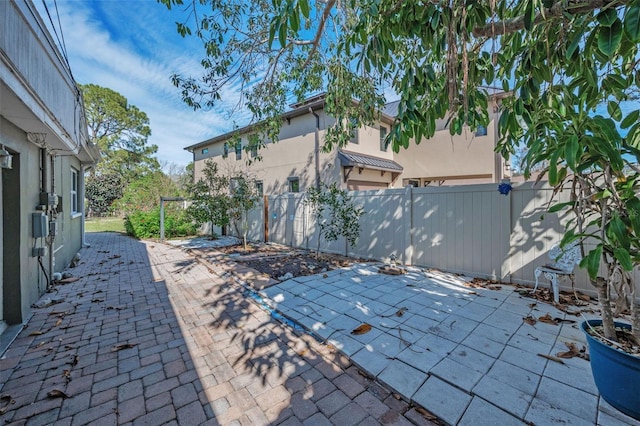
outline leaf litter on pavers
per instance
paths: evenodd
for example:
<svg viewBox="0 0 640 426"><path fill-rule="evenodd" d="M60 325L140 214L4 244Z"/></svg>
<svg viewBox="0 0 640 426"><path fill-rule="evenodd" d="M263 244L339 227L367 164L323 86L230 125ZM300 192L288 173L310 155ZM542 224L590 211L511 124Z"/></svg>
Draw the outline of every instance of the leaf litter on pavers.
<svg viewBox="0 0 640 426"><path fill-rule="evenodd" d="M372 328L372 327L369 323L364 323L362 324L351 331L351 334L356 335L360 335L368 333Z"/></svg>
<svg viewBox="0 0 640 426"><path fill-rule="evenodd" d="M48 392L47 395L50 398L69 398L69 396L61 390L55 389Z"/></svg>
<svg viewBox="0 0 640 426"><path fill-rule="evenodd" d="M112 352L119 351L124 349L128 349L133 348L138 345L130 343L124 343L122 344L118 344L112 347Z"/></svg>
<svg viewBox="0 0 640 426"><path fill-rule="evenodd" d="M538 321L558 326L558 322L555 319L551 317L549 313L539 317L538 320Z"/></svg>
<svg viewBox="0 0 640 426"><path fill-rule="evenodd" d="M4 402L4 406L0 408L0 415L2 415L6 413L10 407L11 405L15 404L16 401L9 395L5 394L1 395L0 396L0 402Z"/></svg>
<svg viewBox="0 0 640 426"><path fill-rule="evenodd" d="M584 359L588 361L590 356L586 353L586 347L583 346L580 350L575 343L571 342L565 342L565 344L569 350L560 352L556 354L557 357L562 358L568 359L572 358L577 357Z"/></svg>

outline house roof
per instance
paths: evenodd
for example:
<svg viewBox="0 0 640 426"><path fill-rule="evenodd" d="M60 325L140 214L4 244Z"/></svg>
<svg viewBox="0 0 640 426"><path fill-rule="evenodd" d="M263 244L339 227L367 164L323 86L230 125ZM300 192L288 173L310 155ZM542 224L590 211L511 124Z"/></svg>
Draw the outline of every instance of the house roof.
<svg viewBox="0 0 640 426"><path fill-rule="evenodd" d="M323 110L325 106L325 101L326 93L321 93L305 100L306 101L291 105L293 109L284 113L280 117L284 120L289 119L311 113L310 110L316 111ZM250 132L258 126L258 124L252 124L206 140L186 147L184 149L191 152L195 150L212 144L230 139L234 136ZM381 111L383 120L389 123L393 122L394 117L385 113L384 109Z"/></svg>
<svg viewBox="0 0 640 426"><path fill-rule="evenodd" d="M396 172L403 172L403 167L393 160L347 151L340 149L338 151L338 155L342 167L355 167L385 171Z"/></svg>

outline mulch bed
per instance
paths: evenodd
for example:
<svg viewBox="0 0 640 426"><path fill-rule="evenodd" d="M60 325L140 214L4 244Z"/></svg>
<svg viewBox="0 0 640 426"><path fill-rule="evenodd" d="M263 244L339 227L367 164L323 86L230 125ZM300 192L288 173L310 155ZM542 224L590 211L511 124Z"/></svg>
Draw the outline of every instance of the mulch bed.
<svg viewBox="0 0 640 426"><path fill-rule="evenodd" d="M321 253L317 258L315 252L297 249L276 244L258 244L250 243L245 250L242 244L217 248L215 249L229 255L230 260L244 265L267 275L276 280L289 274L289 278L317 274L365 261L360 259L351 258L335 254Z"/></svg>

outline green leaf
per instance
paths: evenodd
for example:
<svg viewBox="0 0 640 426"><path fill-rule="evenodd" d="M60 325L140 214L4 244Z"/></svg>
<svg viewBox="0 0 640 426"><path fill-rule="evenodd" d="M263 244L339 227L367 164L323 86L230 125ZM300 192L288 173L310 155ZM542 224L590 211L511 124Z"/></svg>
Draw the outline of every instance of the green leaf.
<svg viewBox="0 0 640 426"><path fill-rule="evenodd" d="M283 48L286 46L287 32L288 29L286 23L281 23L281 24L278 29L280 46Z"/></svg>
<svg viewBox="0 0 640 426"><path fill-rule="evenodd" d="M301 12L304 17L308 19L309 17L309 4L308 0L299 0L298 2L300 9Z"/></svg>
<svg viewBox="0 0 640 426"><path fill-rule="evenodd" d="M608 8L602 10L597 16L598 21L602 27L611 27L618 18L615 8Z"/></svg>
<svg viewBox="0 0 640 426"><path fill-rule="evenodd" d="M620 126L623 130L630 127L637 122L639 117L640 117L640 110L636 110L631 112L621 121Z"/></svg>
<svg viewBox="0 0 640 426"><path fill-rule="evenodd" d="M555 204L548 209L549 214L550 213L555 213L562 210L567 207L571 206L571 207L576 203L574 202L562 202L564 203L559 203Z"/></svg>
<svg viewBox="0 0 640 426"><path fill-rule="evenodd" d="M633 263L631 257L627 249L621 248L613 248L615 258L619 261L620 265L627 271L633 270Z"/></svg>
<svg viewBox="0 0 640 426"><path fill-rule="evenodd" d="M635 4L628 6L625 14L624 21L624 31L627 36L631 41L636 43L640 41L640 3L636 2Z"/></svg>
<svg viewBox="0 0 640 426"><path fill-rule="evenodd" d="M532 0L528 0L525 7L524 20L524 25L526 30L530 31L533 27L535 16L535 10L534 3L536 3Z"/></svg>
<svg viewBox="0 0 640 426"><path fill-rule="evenodd" d="M618 102L613 101L609 101L607 105L607 110L609 114L614 120L619 121L621 120L622 116L622 112Z"/></svg>
<svg viewBox="0 0 640 426"><path fill-rule="evenodd" d="M618 242L623 248L628 249L630 246L630 241L627 229L624 223L621 219L617 212L614 217L610 221L608 225L607 230L610 236Z"/></svg>
<svg viewBox="0 0 640 426"><path fill-rule="evenodd" d="M579 155L580 148L578 136L572 133L569 137L567 142L565 146L565 157L568 167L575 171L577 167L578 153Z"/></svg>
<svg viewBox="0 0 640 426"><path fill-rule="evenodd" d="M579 51L578 46L579 48L580 41L582 40L583 32L584 31L580 30L579 31L575 33L572 40L570 44L567 48L565 55L566 58L569 59L574 55L574 53Z"/></svg>
<svg viewBox="0 0 640 426"><path fill-rule="evenodd" d="M612 57L616 50L620 44L622 37L622 24L616 17L616 21L610 26L603 26L599 27L597 35L597 42L599 50L608 57Z"/></svg>
<svg viewBox="0 0 640 426"><path fill-rule="evenodd" d="M582 259L580 263L580 267L586 268L590 279L595 280L597 276L602 255L603 248L602 244L598 244L595 248L588 253L586 257Z"/></svg>

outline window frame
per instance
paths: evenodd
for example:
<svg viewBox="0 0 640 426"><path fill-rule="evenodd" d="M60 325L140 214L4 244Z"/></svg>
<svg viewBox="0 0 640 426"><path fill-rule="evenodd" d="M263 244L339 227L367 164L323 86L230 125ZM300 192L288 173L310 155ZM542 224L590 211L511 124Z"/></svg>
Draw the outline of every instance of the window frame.
<svg viewBox="0 0 640 426"><path fill-rule="evenodd" d="M300 182L299 177L289 177L288 180L288 192L293 193L299 193L300 191Z"/></svg>
<svg viewBox="0 0 640 426"><path fill-rule="evenodd" d="M79 181L79 171L71 167L70 174L70 214L73 216L80 214L78 199Z"/></svg>
<svg viewBox="0 0 640 426"><path fill-rule="evenodd" d="M223 147L223 151L222 158L226 159L227 157L228 159L229 151L229 147L228 142L224 142Z"/></svg>
<svg viewBox="0 0 640 426"><path fill-rule="evenodd" d="M379 129L380 135L379 134L380 140L380 151L385 152L389 151L388 150L388 145L385 143L387 135L389 134L389 129L385 126L380 125ZM383 129L384 131L384 136L383 133Z"/></svg>
<svg viewBox="0 0 640 426"><path fill-rule="evenodd" d="M264 196L264 182L261 180L256 180L255 182L255 186L256 192L260 197Z"/></svg>
<svg viewBox="0 0 640 426"><path fill-rule="evenodd" d="M242 146L241 142L239 142L234 146L235 152L236 160L241 160L242 158Z"/></svg>

